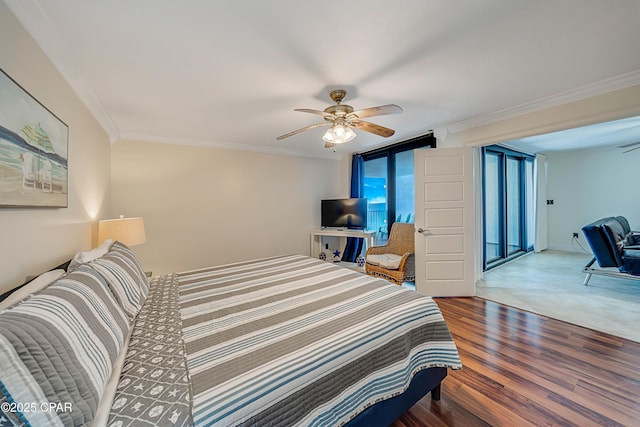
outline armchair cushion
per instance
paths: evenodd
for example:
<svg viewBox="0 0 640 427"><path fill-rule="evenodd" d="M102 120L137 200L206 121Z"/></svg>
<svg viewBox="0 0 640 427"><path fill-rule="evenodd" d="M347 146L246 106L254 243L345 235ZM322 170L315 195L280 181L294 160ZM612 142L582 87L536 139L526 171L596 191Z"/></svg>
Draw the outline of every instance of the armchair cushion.
<svg viewBox="0 0 640 427"><path fill-rule="evenodd" d="M625 237L623 243L624 249L640 249L640 231L632 231L628 221L625 216L617 216L615 218L622 227Z"/></svg>
<svg viewBox="0 0 640 427"><path fill-rule="evenodd" d="M382 267L387 269L394 270L398 270L402 259L402 255L390 254L370 254L366 256L366 261L370 264Z"/></svg>
<svg viewBox="0 0 640 427"><path fill-rule="evenodd" d="M612 248L616 248L619 253L624 246L626 241L626 234L624 227L616 220L612 219L612 220L605 222L601 225L605 232L604 234Z"/></svg>
<svg viewBox="0 0 640 427"><path fill-rule="evenodd" d="M640 232L635 231L631 231L627 235L626 234L624 247L627 249L640 249Z"/></svg>

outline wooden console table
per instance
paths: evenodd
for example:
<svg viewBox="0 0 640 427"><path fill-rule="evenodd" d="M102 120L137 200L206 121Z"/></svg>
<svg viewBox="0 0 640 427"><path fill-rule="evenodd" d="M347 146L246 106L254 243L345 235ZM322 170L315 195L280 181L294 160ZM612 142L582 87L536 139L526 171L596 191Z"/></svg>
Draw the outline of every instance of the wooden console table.
<svg viewBox="0 0 640 427"><path fill-rule="evenodd" d="M370 247L375 245L376 241L376 231L375 231L344 229L335 229L328 228L324 229L319 229L311 231L310 252L310 257L317 257L322 249L322 236L341 237L352 237L365 239L365 246L363 249L363 253Z"/></svg>

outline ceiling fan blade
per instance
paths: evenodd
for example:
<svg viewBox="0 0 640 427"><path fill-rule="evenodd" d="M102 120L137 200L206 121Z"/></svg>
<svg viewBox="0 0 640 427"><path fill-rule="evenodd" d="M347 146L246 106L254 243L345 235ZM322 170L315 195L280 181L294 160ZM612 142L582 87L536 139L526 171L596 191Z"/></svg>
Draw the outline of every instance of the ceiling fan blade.
<svg viewBox="0 0 640 427"><path fill-rule="evenodd" d="M636 142L621 145L616 148L625 148L632 147L636 145L640 145L640 141Z"/></svg>
<svg viewBox="0 0 640 427"><path fill-rule="evenodd" d="M403 109L397 105L393 104L389 104L380 106L367 108L350 113L349 116L355 115L359 118L363 118L368 117L381 115L396 114L402 113Z"/></svg>
<svg viewBox="0 0 640 427"><path fill-rule="evenodd" d="M280 136L275 139L277 140L281 140L286 138L297 134L307 130L313 129L319 127L326 126L332 124L329 122L322 122L324 123L319 123L311 125L305 127Z"/></svg>
<svg viewBox="0 0 640 427"><path fill-rule="evenodd" d="M627 153L635 150L640 149L640 145L639 145L637 146L636 146L627 150L623 151L623 153ZM631 145L627 145L630 146L635 145L633 144L629 144ZM636 144L640 144L640 143L636 143Z"/></svg>
<svg viewBox="0 0 640 427"><path fill-rule="evenodd" d="M395 130L378 125L368 122L359 120L355 121L353 121L348 124L360 130L361 130L381 136L386 138L395 134Z"/></svg>
<svg viewBox="0 0 640 427"><path fill-rule="evenodd" d="M327 112L313 109L294 109L294 111L310 113L320 115L326 118L328 117L329 118L334 119L337 117L333 114Z"/></svg>

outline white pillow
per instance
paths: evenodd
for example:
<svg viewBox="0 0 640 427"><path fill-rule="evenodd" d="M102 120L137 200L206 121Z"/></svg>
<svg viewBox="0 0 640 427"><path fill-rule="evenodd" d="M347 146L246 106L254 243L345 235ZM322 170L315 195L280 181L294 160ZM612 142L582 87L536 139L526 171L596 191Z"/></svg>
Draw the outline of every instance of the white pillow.
<svg viewBox="0 0 640 427"><path fill-rule="evenodd" d="M0 310L10 307L25 299L30 295L42 289L57 280L65 274L65 269L56 269L43 273L20 288L8 296L7 298L0 302Z"/></svg>
<svg viewBox="0 0 640 427"><path fill-rule="evenodd" d="M99 246L91 250L87 251L78 252L71 260L67 269L68 273L69 272L79 265L90 262L106 254L110 249L113 243L113 240L107 239Z"/></svg>
<svg viewBox="0 0 640 427"><path fill-rule="evenodd" d="M399 266L402 259L402 256L394 254L371 254L366 256L366 261L370 264L375 265L391 270L398 270Z"/></svg>

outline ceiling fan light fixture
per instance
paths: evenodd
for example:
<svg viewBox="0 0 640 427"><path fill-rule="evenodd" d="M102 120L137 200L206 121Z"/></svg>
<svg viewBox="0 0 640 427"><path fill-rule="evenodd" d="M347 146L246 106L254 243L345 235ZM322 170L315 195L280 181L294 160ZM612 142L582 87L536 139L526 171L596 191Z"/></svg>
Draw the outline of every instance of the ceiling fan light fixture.
<svg viewBox="0 0 640 427"><path fill-rule="evenodd" d="M345 143L351 141L356 135L354 131L348 126L340 124L336 124L328 129L323 136L323 140L328 143L339 144Z"/></svg>
<svg viewBox="0 0 640 427"><path fill-rule="evenodd" d="M336 104L328 107L323 110L311 109L306 108L302 109L293 109L296 111L319 115L323 117L324 122L316 123L293 131L277 137L276 140L281 140L311 129L326 126L331 126L324 134L322 138L325 142L325 148L330 148L336 145L348 142L355 138L356 134L352 127L362 131L386 138L394 135L395 130L366 121L360 119L373 116L396 114L403 112L402 108L394 104L383 105L361 109L356 111L352 106L341 103L346 94L346 90L335 90L330 93L330 97Z"/></svg>

